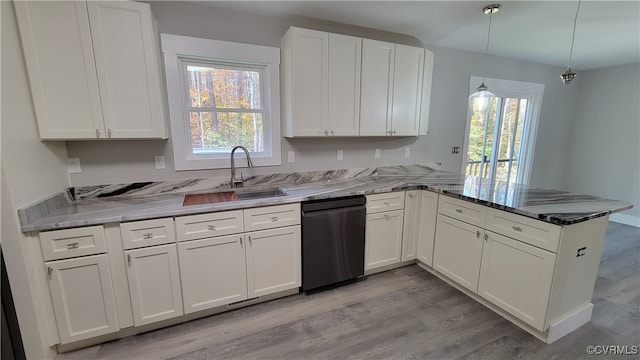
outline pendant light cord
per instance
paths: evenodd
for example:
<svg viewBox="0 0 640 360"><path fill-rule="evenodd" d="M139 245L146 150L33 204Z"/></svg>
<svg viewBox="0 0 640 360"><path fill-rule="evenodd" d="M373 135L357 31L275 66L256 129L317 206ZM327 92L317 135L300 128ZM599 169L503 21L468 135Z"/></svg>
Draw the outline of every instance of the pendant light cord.
<svg viewBox="0 0 640 360"><path fill-rule="evenodd" d="M483 78L482 83L484 83L486 72L486 68L488 55L489 45L491 30L491 26L493 9L491 9L489 13L490 17L489 21L489 25L485 54L485 59L483 69Z"/></svg>
<svg viewBox="0 0 640 360"><path fill-rule="evenodd" d="M572 57L572 53L574 45L576 29L577 19L581 3L581 0L578 0L578 4L574 20L573 32L569 58L568 66L567 66L569 69L571 61Z"/></svg>

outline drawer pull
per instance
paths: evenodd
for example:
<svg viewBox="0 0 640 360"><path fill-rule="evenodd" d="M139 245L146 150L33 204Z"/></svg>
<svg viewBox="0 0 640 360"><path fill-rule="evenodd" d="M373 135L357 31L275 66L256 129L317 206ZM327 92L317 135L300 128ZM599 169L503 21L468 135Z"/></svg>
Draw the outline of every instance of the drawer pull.
<svg viewBox="0 0 640 360"><path fill-rule="evenodd" d="M487 242L489 237L487 233L486 234L485 232L484 237L485 242Z"/></svg>
<svg viewBox="0 0 640 360"><path fill-rule="evenodd" d="M252 240L251 236L248 236L249 244L250 245L252 245Z"/></svg>
<svg viewBox="0 0 640 360"><path fill-rule="evenodd" d="M481 233L480 233L479 229L476 234L476 237L479 238L480 238Z"/></svg>
<svg viewBox="0 0 640 360"><path fill-rule="evenodd" d="M209 225L207 226L208 230L215 231L216 229L215 225Z"/></svg>
<svg viewBox="0 0 640 360"><path fill-rule="evenodd" d="M47 271L49 279L51 279L52 271L53 273L53 268L49 266L47 267Z"/></svg>
<svg viewBox="0 0 640 360"><path fill-rule="evenodd" d="M70 243L66 245L68 249L75 249L79 247L79 242L73 242L71 243Z"/></svg>
<svg viewBox="0 0 640 360"><path fill-rule="evenodd" d="M522 232L522 228L517 226L512 226L513 230L517 231L518 232Z"/></svg>
<svg viewBox="0 0 640 360"><path fill-rule="evenodd" d="M272 218L271 216L271 221L273 222L277 222L279 220L277 216L273 216Z"/></svg>
<svg viewBox="0 0 640 360"><path fill-rule="evenodd" d="M144 235L143 233L143 238L145 239L149 239L153 238L153 234L151 233L145 233Z"/></svg>
<svg viewBox="0 0 640 360"><path fill-rule="evenodd" d="M464 212L460 209L455 209L456 212L461 214Z"/></svg>
<svg viewBox="0 0 640 360"><path fill-rule="evenodd" d="M241 237L239 237L240 246L243 247L243 238Z"/></svg>
<svg viewBox="0 0 640 360"><path fill-rule="evenodd" d="M127 254L127 260L128 266L131 266L131 255L129 254Z"/></svg>

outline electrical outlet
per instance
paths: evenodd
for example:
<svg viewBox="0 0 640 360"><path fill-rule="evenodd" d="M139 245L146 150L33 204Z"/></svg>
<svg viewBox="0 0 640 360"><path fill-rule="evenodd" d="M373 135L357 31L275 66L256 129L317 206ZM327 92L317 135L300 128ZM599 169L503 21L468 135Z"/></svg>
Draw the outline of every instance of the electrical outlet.
<svg viewBox="0 0 640 360"><path fill-rule="evenodd" d="M154 156L154 161L156 170L157 169L165 169L166 165L164 156L160 155L162 156Z"/></svg>
<svg viewBox="0 0 640 360"><path fill-rule="evenodd" d="M410 156L410 148L405 148L404 155L405 158L409 158Z"/></svg>
<svg viewBox="0 0 640 360"><path fill-rule="evenodd" d="M75 173L80 173L82 172L80 163L79 158L68 158L67 161L67 165L68 173L72 174Z"/></svg>
<svg viewBox="0 0 640 360"><path fill-rule="evenodd" d="M460 147L458 146L453 146L451 152L451 154L459 154L460 152Z"/></svg>
<svg viewBox="0 0 640 360"><path fill-rule="evenodd" d="M381 155L381 150L379 149L375 149L374 158L379 159Z"/></svg>
<svg viewBox="0 0 640 360"><path fill-rule="evenodd" d="M338 161L342 161L343 159L343 150L337 150L337 159Z"/></svg>
<svg viewBox="0 0 640 360"><path fill-rule="evenodd" d="M294 163L295 161L295 152L293 151L288 151L288 162L290 163Z"/></svg>

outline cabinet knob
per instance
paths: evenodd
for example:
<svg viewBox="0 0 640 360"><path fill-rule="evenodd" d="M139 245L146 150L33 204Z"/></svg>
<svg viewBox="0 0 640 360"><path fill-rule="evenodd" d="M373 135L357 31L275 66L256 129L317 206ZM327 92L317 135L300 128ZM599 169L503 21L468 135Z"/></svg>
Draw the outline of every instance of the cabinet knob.
<svg viewBox="0 0 640 360"><path fill-rule="evenodd" d="M75 249L79 247L79 242L73 242L71 243L70 243L66 245L68 249Z"/></svg>
<svg viewBox="0 0 640 360"><path fill-rule="evenodd" d="M518 232L522 232L522 228L517 226L512 226L513 230Z"/></svg>
<svg viewBox="0 0 640 360"><path fill-rule="evenodd" d="M153 234L151 233L145 233L144 235L143 233L143 238L145 239L149 239L153 238Z"/></svg>
<svg viewBox="0 0 640 360"><path fill-rule="evenodd" d="M209 225L207 226L208 230L210 230L215 231L216 229L215 225Z"/></svg>

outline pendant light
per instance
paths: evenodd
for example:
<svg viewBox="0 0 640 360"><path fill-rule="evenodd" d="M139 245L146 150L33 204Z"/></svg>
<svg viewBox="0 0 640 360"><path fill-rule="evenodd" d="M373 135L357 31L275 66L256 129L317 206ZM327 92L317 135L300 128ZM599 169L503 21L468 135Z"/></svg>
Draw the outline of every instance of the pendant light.
<svg viewBox="0 0 640 360"><path fill-rule="evenodd" d="M489 14L489 25L486 46L484 64L482 81L476 92L475 92L468 97L471 99L478 99L478 109L480 112L484 112L495 95L489 91L487 86L484 83L485 76L486 72L486 65L489 48L489 44L491 31L491 25L492 15L500 10L501 6L500 4L492 4L484 7L482 12L486 15Z"/></svg>
<svg viewBox="0 0 640 360"><path fill-rule="evenodd" d="M564 85L570 84L573 79L575 78L576 74L570 67L572 55L574 44L576 28L577 19L580 7L581 1L582 0L578 0L578 4L574 21L572 41L570 51L567 69L561 75L562 80Z"/></svg>

